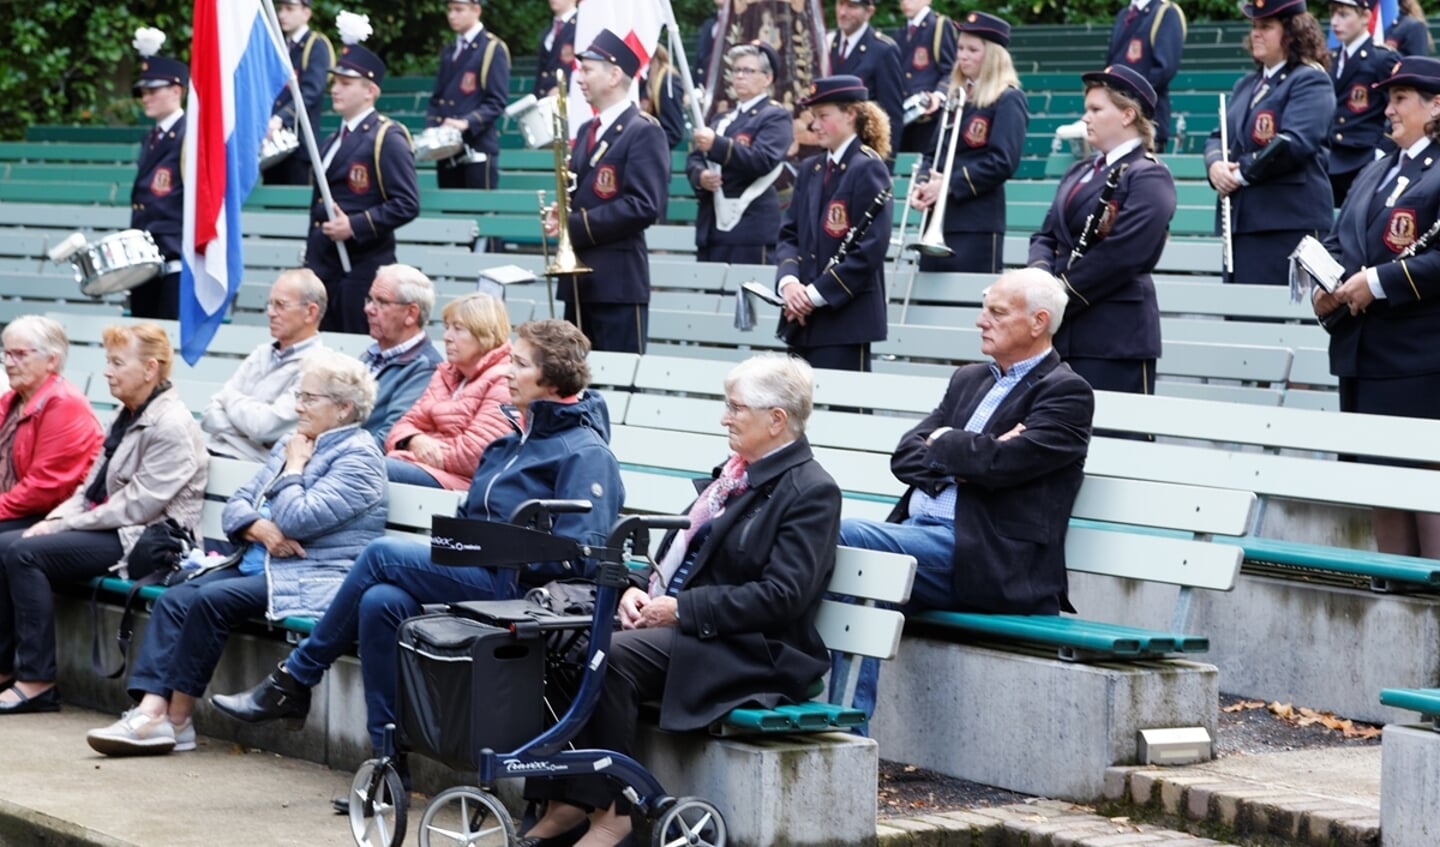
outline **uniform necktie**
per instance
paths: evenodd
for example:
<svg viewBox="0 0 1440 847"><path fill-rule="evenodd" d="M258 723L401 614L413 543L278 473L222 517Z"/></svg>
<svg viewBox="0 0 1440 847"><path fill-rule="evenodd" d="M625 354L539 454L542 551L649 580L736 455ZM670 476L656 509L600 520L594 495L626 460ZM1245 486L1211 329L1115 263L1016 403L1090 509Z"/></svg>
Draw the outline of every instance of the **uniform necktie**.
<svg viewBox="0 0 1440 847"><path fill-rule="evenodd" d="M1099 173L1105 162L1105 158L1103 155L1097 157L1091 171L1087 174L1082 175L1075 183L1072 187L1067 197L1066 202L1067 208L1071 204L1082 185L1090 181Z"/></svg>
<svg viewBox="0 0 1440 847"><path fill-rule="evenodd" d="M163 129L158 124L153 130L149 142L149 148L153 150L163 137L164 133Z"/></svg>
<svg viewBox="0 0 1440 847"><path fill-rule="evenodd" d="M1404 167L1409 162L1408 152L1402 151L1393 170L1387 172L1386 177L1377 188L1377 193L1381 192L1392 184L1400 174Z"/></svg>
<svg viewBox="0 0 1440 847"><path fill-rule="evenodd" d="M553 50L560 36L563 25L563 21L560 19L556 19L552 29L550 43L549 47Z"/></svg>
<svg viewBox="0 0 1440 847"><path fill-rule="evenodd" d="M452 59L458 61L460 57L468 45L468 41L463 37L458 39L456 48Z"/></svg>
<svg viewBox="0 0 1440 847"><path fill-rule="evenodd" d="M823 178L822 188L828 188L833 174L835 170L835 164L834 160L827 157L825 170Z"/></svg>
<svg viewBox="0 0 1440 847"><path fill-rule="evenodd" d="M1138 8L1135 4L1131 4L1128 8L1124 21L1124 26L1127 27L1131 25L1138 14Z"/></svg>
<svg viewBox="0 0 1440 847"><path fill-rule="evenodd" d="M845 61L847 54L848 39L846 37L842 36L840 40L839 47L838 57L841 62Z"/></svg>
<svg viewBox="0 0 1440 847"><path fill-rule="evenodd" d="M342 129L338 139L325 155L322 161L322 169L328 169L348 135L349 131L348 125L342 124Z"/></svg>
<svg viewBox="0 0 1440 847"><path fill-rule="evenodd" d="M917 30L917 26L913 23L908 24L907 41L913 41Z"/></svg>
<svg viewBox="0 0 1440 847"><path fill-rule="evenodd" d="M588 160L593 154L597 140L599 123L599 119L597 118L591 122L587 132L585 154L585 156Z"/></svg>

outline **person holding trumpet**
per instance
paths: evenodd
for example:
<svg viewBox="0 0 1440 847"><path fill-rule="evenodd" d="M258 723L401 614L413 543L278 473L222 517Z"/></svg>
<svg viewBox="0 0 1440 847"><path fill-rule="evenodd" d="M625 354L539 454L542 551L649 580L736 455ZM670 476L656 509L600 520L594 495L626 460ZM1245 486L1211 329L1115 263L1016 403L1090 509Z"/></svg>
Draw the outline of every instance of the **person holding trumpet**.
<svg viewBox="0 0 1440 847"><path fill-rule="evenodd" d="M1313 293L1313 309L1330 334L1330 371L1338 377L1341 411L1440 419L1440 348L1432 342L1440 320L1440 251L1426 248L1434 242L1440 191L1440 59L1411 56L1397 61L1390 75L1374 85L1390 95L1386 113L1396 149L1359 172L1323 246L1343 268L1342 282L1332 294L1317 286ZM1381 552L1440 559L1440 515L1376 508L1372 517L1375 542Z"/></svg>
<svg viewBox="0 0 1440 847"><path fill-rule="evenodd" d="M950 80L951 93L940 119L934 152L922 159L922 169L930 174L929 182L913 187L908 198L912 208L930 212L921 221L921 239L930 231L934 214L940 214L944 246L953 252L947 256L926 253L920 258L919 271L937 271L998 273L1001 269L1006 218L1004 184L1019 168L1028 124L1028 108L1008 50L1010 26L1004 19L981 12L972 12L957 22L959 33L954 70Z"/></svg>
<svg viewBox="0 0 1440 847"><path fill-rule="evenodd" d="M1219 221L1219 233L1230 232L1234 271L1226 275L1227 283L1288 285L1288 256L1302 237L1328 232L1333 220L1333 197L1328 171L1328 130L1335 108L1335 91L1328 70L1329 57L1321 28L1302 0L1246 0L1241 9L1253 26L1246 42L1257 69L1236 82L1224 117L1229 149L1222 149L1220 128L1212 132L1204 151L1209 180L1222 198L1230 197L1230 221Z"/></svg>
<svg viewBox="0 0 1440 847"><path fill-rule="evenodd" d="M696 128L685 171L699 202L695 234L699 261L765 265L773 261L781 220L778 195L774 185L795 137L790 111L769 97L779 65L779 54L768 44L759 41L735 46L728 51L737 106L715 119L710 127Z"/></svg>

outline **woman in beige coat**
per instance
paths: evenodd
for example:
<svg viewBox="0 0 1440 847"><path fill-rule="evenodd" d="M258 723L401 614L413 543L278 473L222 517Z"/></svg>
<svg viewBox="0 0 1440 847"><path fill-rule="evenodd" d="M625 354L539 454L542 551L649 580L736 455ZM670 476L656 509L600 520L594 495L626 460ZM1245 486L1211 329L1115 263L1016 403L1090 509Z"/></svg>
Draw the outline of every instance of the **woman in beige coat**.
<svg viewBox="0 0 1440 847"><path fill-rule="evenodd" d="M105 439L102 452L83 483L43 521L23 531L0 534L0 654L0 715L59 710L60 700L56 687L55 626L51 582L84 580L113 570L128 576L130 552L148 525L170 518L198 536L207 465L203 434L169 381L174 352L163 329L153 324L107 326L102 336L107 356L105 379L121 407Z"/></svg>

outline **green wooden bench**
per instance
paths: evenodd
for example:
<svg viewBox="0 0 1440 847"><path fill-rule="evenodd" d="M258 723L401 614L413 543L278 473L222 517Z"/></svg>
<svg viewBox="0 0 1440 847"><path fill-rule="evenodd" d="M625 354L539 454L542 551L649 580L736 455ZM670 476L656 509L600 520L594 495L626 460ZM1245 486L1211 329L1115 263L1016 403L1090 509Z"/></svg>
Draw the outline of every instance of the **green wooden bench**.
<svg viewBox="0 0 1440 847"><path fill-rule="evenodd" d="M61 203L81 205L111 205L121 201L128 206L130 196L128 186L122 189L109 182L102 183L6 180L0 182L0 203Z"/></svg>
<svg viewBox="0 0 1440 847"><path fill-rule="evenodd" d="M138 145L125 143L63 143L15 142L0 142L0 162L46 162L134 164L138 156Z"/></svg>
<svg viewBox="0 0 1440 847"><path fill-rule="evenodd" d="M25 140L31 142L104 143L118 143L138 145L152 127L145 125L103 126L95 125L50 125L38 124L27 127L25 133ZM131 149L138 150L138 146Z"/></svg>
<svg viewBox="0 0 1440 847"><path fill-rule="evenodd" d="M1436 732L1440 732L1440 688L1385 688L1380 691L1380 702L1384 705L1400 709L1419 712L1422 720L1429 721Z"/></svg>

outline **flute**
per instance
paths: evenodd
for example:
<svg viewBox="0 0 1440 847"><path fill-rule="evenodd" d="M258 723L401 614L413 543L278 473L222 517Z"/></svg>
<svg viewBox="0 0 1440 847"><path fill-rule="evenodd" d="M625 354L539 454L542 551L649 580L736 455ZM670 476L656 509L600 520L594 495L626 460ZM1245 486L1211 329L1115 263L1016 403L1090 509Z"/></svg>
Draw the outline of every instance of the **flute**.
<svg viewBox="0 0 1440 847"><path fill-rule="evenodd" d="M1222 249L1222 264L1224 273L1228 276L1233 275L1234 267L1231 196L1227 194L1220 198ZM1227 122L1227 94L1219 93L1219 127L1222 162L1229 163L1228 131Z"/></svg>

